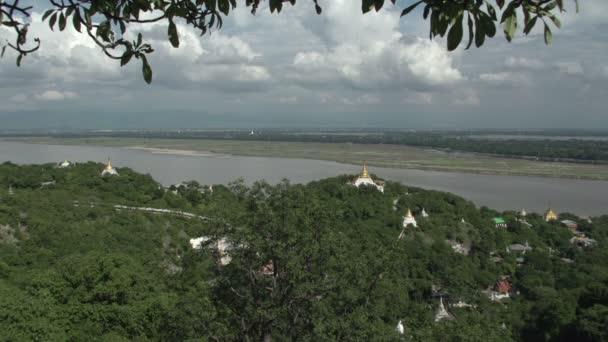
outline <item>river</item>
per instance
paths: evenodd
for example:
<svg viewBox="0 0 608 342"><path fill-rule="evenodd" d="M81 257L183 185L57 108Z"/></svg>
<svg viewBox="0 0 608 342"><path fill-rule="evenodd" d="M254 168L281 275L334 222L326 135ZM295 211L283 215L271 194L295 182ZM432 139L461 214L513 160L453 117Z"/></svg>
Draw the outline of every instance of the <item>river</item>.
<svg viewBox="0 0 608 342"><path fill-rule="evenodd" d="M360 170L360 166L317 160L232 156L203 153L192 155L171 154L125 148L82 146L45 145L0 141L0 162L10 161L17 164L30 164L62 161L66 159L75 162L93 161L104 162L110 157L116 167L129 167L139 172L151 174L156 180L165 185L170 185L189 180L195 180L202 184L225 184L241 177L248 183L262 179L274 184L285 177L293 182L302 183L343 174L357 174ZM385 179L402 182L407 185L455 193L476 203L500 210L517 209L524 208L528 211L542 212L550 206L560 212L567 211L583 216L594 216L608 213L608 181L582 180L523 176L489 175L449 172L383 168L370 167L370 171Z"/></svg>

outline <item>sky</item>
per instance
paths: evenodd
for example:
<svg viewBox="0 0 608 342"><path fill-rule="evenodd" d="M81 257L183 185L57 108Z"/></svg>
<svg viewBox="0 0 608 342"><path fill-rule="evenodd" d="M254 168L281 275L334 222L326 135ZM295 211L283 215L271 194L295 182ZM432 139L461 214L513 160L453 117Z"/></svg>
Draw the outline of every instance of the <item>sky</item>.
<svg viewBox="0 0 608 342"><path fill-rule="evenodd" d="M511 44L500 34L479 49L447 51L444 39L428 40L429 23L416 11L401 19L398 14L410 1L397 1L397 6L388 5L378 13L361 14L359 0L322 0L323 14L317 16L311 3L301 1L295 6L286 6L279 15L269 13L265 1L256 15L251 15L243 3L225 19L223 28L203 36L181 23L177 24L182 46L176 50L168 43L166 23L131 26L126 35L133 38L140 31L156 51L149 59L154 71L153 84L145 84L141 75L141 64L134 60L124 67L106 57L86 36L70 28L63 32L51 32L41 18L44 8L38 0L28 36L42 39L41 50L24 58L20 69L15 66L15 55L8 52L0 62L0 129L86 129L337 128L471 129L478 128L608 128L608 0L580 0L580 13L574 14L573 1L567 1L569 12L562 16L562 30L554 30L552 45L545 47L540 24L528 37L520 33ZM5 28L0 28L0 38L6 37Z"/></svg>

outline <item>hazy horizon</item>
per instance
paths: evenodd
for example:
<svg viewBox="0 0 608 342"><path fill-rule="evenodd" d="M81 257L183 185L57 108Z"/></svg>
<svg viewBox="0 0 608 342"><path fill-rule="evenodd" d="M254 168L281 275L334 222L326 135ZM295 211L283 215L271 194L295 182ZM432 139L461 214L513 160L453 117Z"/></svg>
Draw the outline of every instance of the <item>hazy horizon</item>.
<svg viewBox="0 0 608 342"><path fill-rule="evenodd" d="M598 0L582 1L580 13L575 14L571 4L561 18L563 29L554 31L552 45L545 46L541 24L526 37L520 32L511 44L500 34L479 49L448 51L442 39L428 40L429 22L422 19L418 11L400 19L399 12L403 6L386 5L380 12L362 15L357 1L336 0L324 4L323 14L318 17L307 3L286 7L280 15L272 15L262 7L254 17L242 5L224 20L223 29L201 37L182 23L178 23L182 47L173 50L166 38L166 27L160 24L130 26L127 37L134 37L140 30L156 50L149 58L155 73L152 85L146 85L141 78L141 65L133 62L124 67L105 57L86 35L69 28L62 32L51 32L46 23L41 23L41 11L33 13L29 36L42 39L41 50L24 58L21 68L17 68L10 49L0 63L2 86L0 93L0 129L140 129L297 127L334 127L434 129L504 128L509 129L608 128L608 63L605 57L608 53L608 1ZM8 28L0 27L1 38Z"/></svg>

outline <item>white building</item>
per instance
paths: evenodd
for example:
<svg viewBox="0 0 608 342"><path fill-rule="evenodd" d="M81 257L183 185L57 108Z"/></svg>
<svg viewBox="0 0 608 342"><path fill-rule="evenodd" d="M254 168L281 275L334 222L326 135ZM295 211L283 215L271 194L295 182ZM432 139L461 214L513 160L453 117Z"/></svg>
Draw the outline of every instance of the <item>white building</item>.
<svg viewBox="0 0 608 342"><path fill-rule="evenodd" d="M57 167L60 168L66 168L71 166L72 165L68 160L64 160L64 161L58 164Z"/></svg>
<svg viewBox="0 0 608 342"><path fill-rule="evenodd" d="M451 320L455 317L448 312L443 303L442 297L440 297L440 304L437 312L435 316L435 322L438 322L444 320Z"/></svg>
<svg viewBox="0 0 608 342"><path fill-rule="evenodd" d="M101 174L101 176L103 176L110 175L110 176L114 175L118 175L118 173L113 167L110 160L108 158L108 161L104 169Z"/></svg>
<svg viewBox="0 0 608 342"><path fill-rule="evenodd" d="M464 255L468 255L470 251L470 247L467 247L465 244L461 243L456 242L458 241L452 240L447 240L447 242L451 247L455 253L458 253Z"/></svg>
<svg viewBox="0 0 608 342"><path fill-rule="evenodd" d="M230 243L226 238L222 238L208 245L207 248L214 249L217 253L219 263L221 266L225 266L229 264L232 260L229 252L233 247L232 243ZM211 238L205 236L197 238L194 238L189 241L193 249L202 249L204 244L211 241Z"/></svg>
<svg viewBox="0 0 608 342"><path fill-rule="evenodd" d="M360 175L354 180L352 184L357 187L359 187L362 185L367 185L375 187L375 188L381 192L384 192L384 183L380 181L374 181L371 177L368 171L368 169L366 163L364 163L362 171Z"/></svg>

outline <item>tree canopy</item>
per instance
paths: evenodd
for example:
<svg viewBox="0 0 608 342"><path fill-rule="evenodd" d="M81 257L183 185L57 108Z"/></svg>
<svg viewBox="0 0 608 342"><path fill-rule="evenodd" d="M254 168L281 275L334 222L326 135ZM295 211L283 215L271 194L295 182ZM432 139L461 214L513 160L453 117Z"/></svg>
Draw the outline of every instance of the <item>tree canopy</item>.
<svg viewBox="0 0 608 342"><path fill-rule="evenodd" d="M530 213L523 218L513 211L497 212L448 193L426 190L387 181L383 193L370 186L353 187L349 174L303 184L257 182L249 186L241 182L207 188L193 181L165 188L146 175L121 167L117 176L100 177L103 165L90 162L68 166L0 164L0 341L370 341L603 341L607 339L608 295L608 215L588 220L563 212L559 218L578 222L578 232L597 240L597 246L583 248L571 243L573 232L558 221L546 222L541 215ZM486 291L501 283L511 289L509 298L493 301ZM417 220L417 227L408 226L401 240L403 217L410 208ZM454 319L434 321L441 299ZM502 217L508 227L496 227L492 218ZM529 245L530 250L517 252L512 244ZM395 328L400 321L405 326L403 336ZM132 208L156 208L162 212L127 209ZM217 246L222 240L227 247L222 253ZM199 248L192 245L192 238L200 240ZM182 216L180 211L202 216Z"/></svg>
<svg viewBox="0 0 608 342"><path fill-rule="evenodd" d="M167 38L173 47L178 48L180 44L179 32L176 23L182 21L203 35L212 30L221 28L224 20L237 6L237 0L90 0L62 0L36 1L34 5L24 5L18 0L0 0L0 26L10 27L13 31L12 40L2 41L2 57L7 47L17 52L17 66L21 64L23 57L39 49L41 42L39 38L28 36L29 18L33 11L45 11L42 20L48 22L51 29L62 31L71 24L78 31L88 35L109 58L117 60L123 67L134 58L141 61L143 77L148 84L152 81L152 70L146 56L155 51L139 32L135 40L126 39L125 34L132 24L148 24L163 21L167 26ZM510 42L520 29L527 35L538 24L543 26L545 43L550 44L552 37L552 26L560 28L561 24L558 15L567 10L563 0L421 0L417 1L402 1L405 7L401 12L402 18L420 7L420 15L429 22L429 39L447 36L447 50L454 50L464 42L467 49L474 45L481 48L487 38L494 38L501 26L506 39ZM361 9L363 14L373 11L378 11L385 7L385 0L361 0ZM280 13L286 3L294 6L297 0L268 0L268 8L271 13ZM262 0L246 0L245 5L254 15L262 5ZM322 14L322 3L318 0L311 0L317 14ZM396 0L389 0L393 5L400 6ZM578 12L578 0L573 0L575 7ZM523 28L518 27L518 22L523 22Z"/></svg>

